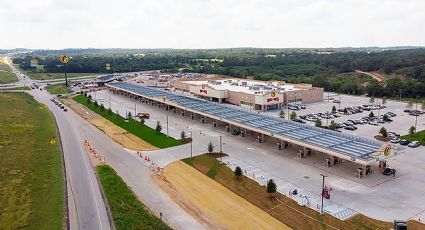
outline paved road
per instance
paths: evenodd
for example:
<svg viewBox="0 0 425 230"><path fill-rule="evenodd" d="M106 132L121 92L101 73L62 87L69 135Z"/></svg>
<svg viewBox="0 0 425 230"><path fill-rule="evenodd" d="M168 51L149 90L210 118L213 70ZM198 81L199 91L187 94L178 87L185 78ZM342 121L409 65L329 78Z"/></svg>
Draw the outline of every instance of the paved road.
<svg viewBox="0 0 425 230"><path fill-rule="evenodd" d="M219 135L223 136L223 150L233 158L255 167L264 172L287 181L311 193L320 194L321 182L320 173L328 174L326 181L333 189L331 200L335 202L374 218L389 221L396 219L425 219L425 193L422 189L425 185L425 168L421 162L425 161L424 147L406 150L404 154L388 159L389 166L397 168L397 174L395 178L382 175L376 165L372 167L377 172L362 179L354 178L354 172L358 166L348 161L329 168L323 165L326 156L318 154L298 160L295 147L283 150L277 150L276 143L269 141L265 143L257 143L254 137L247 137L233 136L225 131L225 127L213 128L211 123L201 124L199 119L191 120L189 116L183 117L179 114L173 114L171 111L167 112L157 107L137 102L124 96L114 95L106 91L97 91L97 99L104 99L98 103L104 103L108 108L111 103L113 111L119 110L121 115L128 111L134 112L135 102L138 112L149 112L152 118L145 121L148 126L155 127L157 120L161 122L164 132L166 132L166 116L169 116L169 134L174 137L179 138L181 130L192 131L193 135L193 151L194 155L206 152L208 143L212 141L217 151L219 147ZM176 160L190 156L190 144L172 148L154 151L147 153L151 158L162 166L166 165Z"/></svg>
<svg viewBox="0 0 425 230"><path fill-rule="evenodd" d="M68 189L68 196L70 225L71 229L104 230L110 229L109 222L105 206L100 193L99 186L89 159L83 148L82 138L78 135L78 131L65 113L50 101L51 96L45 91L33 90L28 92L37 100L42 103L47 105L56 119L57 124L60 131L65 161L65 165L68 179L67 183ZM27 77L23 79L22 75L16 74L19 79L19 84L26 85L32 84L32 80ZM11 64L12 71L17 72L16 68Z"/></svg>
<svg viewBox="0 0 425 230"><path fill-rule="evenodd" d="M174 228L179 229L205 229L203 225L201 224L174 202L157 184L152 181L152 173L148 166L126 151L102 132L83 119L77 114L72 111L64 112L61 110L50 101L51 96L46 91L32 90L29 93L42 103L46 104L52 112L57 121L64 150L66 168L68 179L68 183L71 229L110 229L105 207L101 197L98 184L96 180L94 172L87 155L83 148L83 140L87 139L95 148L99 154L105 156L106 162L114 168L117 172L132 189L142 202L150 208L157 216L162 212L164 221ZM28 77L25 80L22 76L18 76L22 84L28 85L33 83ZM12 65L13 71L17 71Z"/></svg>

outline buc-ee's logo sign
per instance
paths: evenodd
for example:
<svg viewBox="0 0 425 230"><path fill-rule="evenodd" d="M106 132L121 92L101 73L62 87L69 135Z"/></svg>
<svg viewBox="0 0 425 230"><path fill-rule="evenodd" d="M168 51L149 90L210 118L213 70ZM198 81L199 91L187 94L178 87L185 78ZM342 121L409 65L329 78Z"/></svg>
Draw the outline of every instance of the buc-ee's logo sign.
<svg viewBox="0 0 425 230"><path fill-rule="evenodd" d="M268 103L274 101L279 101L279 99L280 98L276 97L276 93L277 92L273 91L271 93L271 98L268 98L267 101Z"/></svg>
<svg viewBox="0 0 425 230"><path fill-rule="evenodd" d="M202 85L200 91L200 93L204 93L206 94L209 92L204 88L206 88L205 85Z"/></svg>

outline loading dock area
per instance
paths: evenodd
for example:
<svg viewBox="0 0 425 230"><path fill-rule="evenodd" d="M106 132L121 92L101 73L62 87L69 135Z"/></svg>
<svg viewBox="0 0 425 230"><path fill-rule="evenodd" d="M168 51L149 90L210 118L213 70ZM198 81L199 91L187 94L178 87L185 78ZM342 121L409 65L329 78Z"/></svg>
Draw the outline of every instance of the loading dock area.
<svg viewBox="0 0 425 230"><path fill-rule="evenodd" d="M354 172L357 177L362 177L370 173L370 165L377 161L385 161L386 158L391 156L391 152L385 152L388 146L383 146L378 142L363 138L297 123L244 110L225 105L183 96L159 89L145 87L124 82L106 84L111 91L167 109L172 109L175 113L179 113L183 116L190 116L194 119L199 119L203 122L210 122L215 126L225 126L228 132L234 132L236 129L239 136L255 135L257 142L275 142L278 149L282 149L289 146L299 148L298 155L301 158L308 157L311 153L316 152L323 153L328 155L324 163L329 167L342 161L350 161L359 165L358 171Z"/></svg>

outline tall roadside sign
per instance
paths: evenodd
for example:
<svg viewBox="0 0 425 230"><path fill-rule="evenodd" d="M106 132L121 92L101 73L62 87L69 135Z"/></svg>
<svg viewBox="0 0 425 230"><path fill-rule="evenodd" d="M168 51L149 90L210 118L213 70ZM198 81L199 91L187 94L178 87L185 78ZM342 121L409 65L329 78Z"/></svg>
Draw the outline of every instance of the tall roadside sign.
<svg viewBox="0 0 425 230"><path fill-rule="evenodd" d="M69 62L70 58L68 55L61 55L59 58L59 59L64 66ZM68 87L67 75L66 68L64 68L65 72L65 86Z"/></svg>

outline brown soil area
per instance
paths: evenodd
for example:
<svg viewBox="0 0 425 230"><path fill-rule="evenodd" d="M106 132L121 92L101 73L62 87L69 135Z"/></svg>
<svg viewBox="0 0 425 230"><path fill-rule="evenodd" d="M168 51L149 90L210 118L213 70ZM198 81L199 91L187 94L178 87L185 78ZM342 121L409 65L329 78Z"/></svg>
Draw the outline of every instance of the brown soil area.
<svg viewBox="0 0 425 230"><path fill-rule="evenodd" d="M99 115L92 111L86 107L76 102L71 99L63 99L62 102L75 112L95 126L106 134L110 137L116 142L120 144L125 148L136 150L148 151L151 150L157 150L158 148L146 142L134 135L130 133Z"/></svg>
<svg viewBox="0 0 425 230"><path fill-rule="evenodd" d="M393 223L376 220L363 215L359 214L347 220L342 221L327 214L321 215L316 211L306 207L301 206L291 199L279 193L273 198L270 198L265 188L258 185L258 183L246 177L241 180L235 179L232 171L226 166L222 165L215 159L206 155L200 155L191 160L185 159L186 162L201 172L211 177L211 169L215 168L216 173L213 177L213 179L236 194L245 199L259 208L267 212L281 222L294 229L307 229L305 230L315 229L390 229ZM416 221L407 221L409 229L425 229L425 225Z"/></svg>
<svg viewBox="0 0 425 230"><path fill-rule="evenodd" d="M167 166L164 170L164 176L176 189L180 193L189 200L201 210L218 222L222 224L227 229L291 229L268 214L247 201L196 170L190 166L180 161L178 161Z"/></svg>

